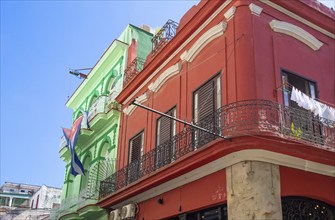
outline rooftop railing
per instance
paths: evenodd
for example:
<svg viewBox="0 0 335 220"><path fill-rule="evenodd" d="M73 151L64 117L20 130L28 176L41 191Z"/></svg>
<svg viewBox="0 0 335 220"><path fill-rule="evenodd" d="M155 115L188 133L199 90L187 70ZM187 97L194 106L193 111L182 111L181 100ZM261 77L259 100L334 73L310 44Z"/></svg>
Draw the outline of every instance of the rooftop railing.
<svg viewBox="0 0 335 220"><path fill-rule="evenodd" d="M331 151L335 151L335 122L318 117L311 112L300 109L284 106L274 102L266 100L248 100L229 104L220 108L215 112L202 119L198 124L199 126L227 137L249 136L267 138L265 136L274 136L288 140L304 143L316 147ZM218 137L191 127L188 127L167 141L163 143L141 156L140 160L131 163L116 172L101 182L100 187L100 199L119 190L147 175L173 162L178 160L185 155L200 148ZM272 141L276 141L272 138L268 139Z"/></svg>
<svg viewBox="0 0 335 220"><path fill-rule="evenodd" d="M153 56L165 46L176 34L178 23L174 21L169 19L160 30L152 39L152 54Z"/></svg>
<svg viewBox="0 0 335 220"><path fill-rule="evenodd" d="M145 60L141 58L137 57L128 65L124 72L124 78L123 85L124 87L130 83L142 70L143 69Z"/></svg>

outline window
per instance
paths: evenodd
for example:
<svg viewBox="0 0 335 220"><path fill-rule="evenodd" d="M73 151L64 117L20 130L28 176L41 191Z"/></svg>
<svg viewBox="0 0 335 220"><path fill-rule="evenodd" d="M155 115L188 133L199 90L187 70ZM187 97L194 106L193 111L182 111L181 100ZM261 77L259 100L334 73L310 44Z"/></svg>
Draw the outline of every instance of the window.
<svg viewBox="0 0 335 220"><path fill-rule="evenodd" d="M157 121L156 142L156 168L159 168L168 164L172 162L173 156L175 153L175 143L173 143L172 137L177 134L176 133L176 121L173 120L167 117L161 116ZM175 107L165 113L171 116L176 117L176 109Z"/></svg>
<svg viewBox="0 0 335 220"><path fill-rule="evenodd" d="M311 138L320 144L323 144L324 139L322 129L322 125L319 121L319 118L311 112L301 107L295 102L290 99L291 98L292 86L314 99L317 98L317 90L316 83L297 75L284 70L282 70L282 74L283 94L284 105L291 108L285 108L284 115L281 115L282 119L281 121L286 129L286 132L291 135L300 139L312 140Z"/></svg>
<svg viewBox="0 0 335 220"><path fill-rule="evenodd" d="M290 100L290 96L292 89L292 85L293 86L302 92L314 99L317 98L316 87L316 83L299 76L288 72L289 71L282 71L282 84L285 85L291 85L291 86L287 86L283 88L283 94L284 102L285 106L292 106L290 107L300 108L297 104L296 102Z"/></svg>
<svg viewBox="0 0 335 220"><path fill-rule="evenodd" d="M141 156L143 153L144 137L144 133L143 131L133 137L129 142L129 157L128 162L129 160L128 167L129 165L128 172L128 183L130 183L136 180L140 177L140 166Z"/></svg>
<svg viewBox="0 0 335 220"><path fill-rule="evenodd" d="M220 130L221 124L221 119L217 113L217 111L221 106L221 78L219 74L208 81L193 93L193 119L194 123L201 127L213 132L220 134L221 128ZM216 137L204 131L195 130L194 135L194 147L196 148L201 146L207 143Z"/></svg>

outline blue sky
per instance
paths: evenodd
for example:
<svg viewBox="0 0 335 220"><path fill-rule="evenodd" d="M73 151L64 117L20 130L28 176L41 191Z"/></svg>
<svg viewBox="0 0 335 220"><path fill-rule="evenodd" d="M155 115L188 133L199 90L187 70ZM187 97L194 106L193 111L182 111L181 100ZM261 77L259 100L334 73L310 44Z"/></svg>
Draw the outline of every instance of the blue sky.
<svg viewBox="0 0 335 220"><path fill-rule="evenodd" d="M119 36L128 23L136 25L146 24L155 28L163 25L169 18L178 22L181 16L194 4L199 1L36 1L1 1L1 115L0 184L6 181L39 185L44 184L52 186L61 187L64 179L64 168L65 164L59 157L59 145L62 134L61 127L71 127L71 111L64 106L67 99L77 87L81 81L68 73L68 68L79 68L92 67L112 41ZM325 3L329 6L335 7L334 0L326 0Z"/></svg>
<svg viewBox="0 0 335 220"><path fill-rule="evenodd" d="M161 1L157 2L151 1L23 1L1 1L1 163L0 183L7 181L40 185L44 184L61 188L64 178L65 163L59 158L59 145L62 134L61 127L70 127L72 111L66 108L65 103L81 81L68 73L68 68L79 68L92 67L97 61L112 41L119 36L128 23L136 25L147 24L153 27L162 26L170 18L177 21L197 1Z"/></svg>

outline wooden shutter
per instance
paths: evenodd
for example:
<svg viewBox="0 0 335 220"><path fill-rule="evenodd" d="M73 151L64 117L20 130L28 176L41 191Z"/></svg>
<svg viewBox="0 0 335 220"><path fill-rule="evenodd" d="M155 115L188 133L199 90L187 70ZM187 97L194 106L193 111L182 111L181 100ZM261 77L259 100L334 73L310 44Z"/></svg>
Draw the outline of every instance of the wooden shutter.
<svg viewBox="0 0 335 220"><path fill-rule="evenodd" d="M157 132L159 132L159 136L158 134L157 137L159 140L157 143L158 144L162 144L167 141L171 139L173 135L173 120L163 116L159 119L159 121L158 123L160 124L159 129ZM167 114L171 116L173 116L173 115L175 108L172 109L165 114Z"/></svg>
<svg viewBox="0 0 335 220"><path fill-rule="evenodd" d="M198 120L201 121L207 117L209 115L213 114L215 110L216 100L216 98L215 82L213 79L202 86L198 91Z"/></svg>
<svg viewBox="0 0 335 220"><path fill-rule="evenodd" d="M137 135L133 138L131 139L130 144L130 154L129 163L131 163L140 159L141 155L142 141L143 132L141 132L141 133Z"/></svg>
<svg viewBox="0 0 335 220"><path fill-rule="evenodd" d="M217 108L219 103L217 99L220 99L221 95L221 91L219 83L220 83L218 75L201 86L198 90L194 92L194 122L201 127L210 131L215 132L220 129L216 127L220 125L218 117L216 113ZM193 135L194 143L194 147L198 148L202 146L215 138L215 136L203 131L195 130Z"/></svg>

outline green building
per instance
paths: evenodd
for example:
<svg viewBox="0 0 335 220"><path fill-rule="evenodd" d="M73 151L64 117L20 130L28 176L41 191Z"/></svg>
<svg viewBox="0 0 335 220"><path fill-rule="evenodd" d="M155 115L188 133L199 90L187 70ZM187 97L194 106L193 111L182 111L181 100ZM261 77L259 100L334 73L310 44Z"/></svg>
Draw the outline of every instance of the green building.
<svg viewBox="0 0 335 220"><path fill-rule="evenodd" d="M151 50L151 42L152 34L144 29L132 25L128 25L119 38L114 40L81 84L68 100L66 106L73 110L72 123L82 114L82 111L88 112L89 129L83 123L78 138L75 150L84 167L86 175L84 176L80 175L74 176L70 173L70 152L64 137L61 139L60 154L61 159L66 162L65 171L65 180L62 188L61 205L58 211L51 218L64 220L75 219L107 219L108 215L107 211L95 205L99 198L99 192L100 182L112 174L115 170L120 114L120 105L114 100L124 86L132 80L132 73L140 71L143 67L144 61L146 57Z"/></svg>

